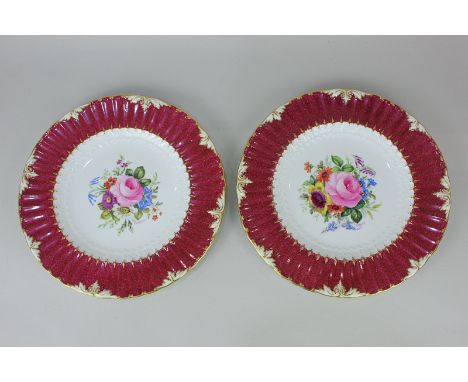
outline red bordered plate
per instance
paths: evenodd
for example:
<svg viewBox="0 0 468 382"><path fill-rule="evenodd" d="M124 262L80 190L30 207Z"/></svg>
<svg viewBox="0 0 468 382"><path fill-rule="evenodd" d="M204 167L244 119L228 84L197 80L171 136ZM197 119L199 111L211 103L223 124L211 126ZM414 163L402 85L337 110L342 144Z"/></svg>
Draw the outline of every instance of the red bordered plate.
<svg viewBox="0 0 468 382"><path fill-rule="evenodd" d="M360 91L337 89L313 92L294 99L270 114L249 139L239 167L237 183L238 201L242 223L250 240L263 259L281 275L306 289L331 296L350 297L374 294L399 284L420 269L436 249L446 228L450 206L450 185L444 160L435 142L418 121L392 102Z"/></svg>
<svg viewBox="0 0 468 382"><path fill-rule="evenodd" d="M113 96L96 100L76 109L51 126L36 145L23 173L19 198L19 211L21 224L32 252L46 270L66 285L85 293L100 297L131 297L153 292L168 285L182 276L199 261L208 249L218 229L224 210L225 181L222 164L211 141L195 120L182 111L157 99L139 96Z"/></svg>

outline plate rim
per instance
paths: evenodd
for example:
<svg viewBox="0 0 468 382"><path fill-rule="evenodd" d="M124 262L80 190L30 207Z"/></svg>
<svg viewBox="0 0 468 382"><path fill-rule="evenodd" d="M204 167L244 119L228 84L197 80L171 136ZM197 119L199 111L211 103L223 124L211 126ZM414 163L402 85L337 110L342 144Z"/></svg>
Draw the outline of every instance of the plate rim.
<svg viewBox="0 0 468 382"><path fill-rule="evenodd" d="M17 211L19 226L26 240L27 245L30 251L43 270L65 287L69 288L86 295L102 299L110 299L121 300L135 298L153 294L165 288L181 278L194 269L205 256L215 242L223 222L227 193L226 178L224 166L221 157L217 151L213 142L207 132L202 128L197 120L190 114L182 109L178 106L156 97L118 93L112 95L104 96L90 100L90 101L75 108L61 118L54 121L38 139L27 158L19 181ZM126 296L120 296L113 294L106 290L101 290L97 280L93 284L86 286L80 282L78 285L70 285L61 280L61 278L53 275L51 270L46 268L40 260L39 249L35 246L35 242L32 237L28 235L23 225L23 217L21 213L21 199L22 193L28 188L28 180L32 177L36 176L30 167L35 163L30 161L33 159L37 148L45 137L52 131L57 124L67 119L74 118L73 115L78 115L85 108L95 102L99 102L106 99L112 99L118 97L125 98L128 102L141 105L145 111L154 102L163 106L173 107L178 112L185 114L187 118L192 120L198 129L200 134L200 140L199 145L204 145L214 152L219 161L219 166L221 173L222 189L217 200L217 209L208 211L214 218L212 225L216 224L209 242L198 259L189 267L175 273L168 271L166 278L161 285L157 286L151 291L145 291L137 295L130 294ZM132 263L140 262L142 259L125 262L113 262L96 259L89 255L93 259L98 262L115 264ZM63 233L60 227L58 227L59 231ZM55 188L56 178L53 183ZM140 130L147 131L147 130L136 128ZM150 131L151 134L158 135Z"/></svg>
<svg viewBox="0 0 468 382"><path fill-rule="evenodd" d="M451 183L447 163L437 143L427 129L414 117L403 108L390 99L379 95L359 90L342 88L338 89L322 89L313 90L292 98L275 109L269 114L258 124L250 135L242 151L236 176L237 212L245 235L254 248L257 254L263 259L265 263L284 279L306 291L330 297L347 298L356 298L366 296L373 296L390 290L398 286L416 274L427 262L437 250L444 236L450 220L451 200ZM282 274L272 260L271 255L272 251L266 249L250 237L248 229L244 223L244 216L242 215L241 208L242 201L245 196L244 186L252 182L244 174L247 168L244 159L245 152L250 146L252 139L260 128L266 123L276 120L291 102L316 93L326 94L333 98L341 97L345 105L352 97L359 99L367 96L376 97L380 100L386 102L402 111L415 126L415 129L427 135L435 145L445 166L445 174L441 180L446 176L448 183L448 188L445 188L447 195L446 203L447 209L444 228L441 231L441 235L430 252L413 264L414 260L409 259L410 266L407 270L414 269L414 271L403 278L398 283L393 284L386 288L380 288L375 292L371 293L367 292L362 292L353 288L346 290L340 281L332 289L329 285L324 284L322 289L311 289L307 288L301 283L296 283L293 279ZM338 259L325 256L319 255L328 261L332 261L336 264ZM361 262L364 257L357 259L347 259L343 261ZM392 242L392 243L400 237L401 233ZM375 130L365 124L365 127ZM394 142L384 135L388 139L393 143Z"/></svg>

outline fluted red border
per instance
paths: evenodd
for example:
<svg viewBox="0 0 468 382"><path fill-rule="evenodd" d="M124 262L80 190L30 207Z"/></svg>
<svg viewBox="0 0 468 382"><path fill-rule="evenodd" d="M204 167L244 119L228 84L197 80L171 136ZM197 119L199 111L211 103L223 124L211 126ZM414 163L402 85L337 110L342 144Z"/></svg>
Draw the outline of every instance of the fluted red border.
<svg viewBox="0 0 468 382"><path fill-rule="evenodd" d="M261 125L257 129L251 137L244 151L242 177L246 178L241 187L245 196L238 198L242 223L250 239L257 248L261 247L262 255L268 254L268 261L282 275L304 288L338 296L348 296L373 294L398 284L416 271L436 248L446 228L448 217L442 208L445 201L434 194L442 190L441 180L446 173L446 166L437 145L418 123L401 108L389 101L374 95L349 91L319 91L298 97L281 108ZM414 182L414 206L410 217L401 235L390 245L383 250L369 257L354 260L340 260L315 254L301 245L288 233L279 220L274 206L272 188L273 175L279 158L290 142L306 130L318 125L339 121L346 121L366 126L384 135L396 145L408 163Z"/></svg>
<svg viewBox="0 0 468 382"><path fill-rule="evenodd" d="M38 257L44 268L66 285L75 286L82 285L86 289L98 284L100 291L108 291L112 295L120 297L136 296L154 291L168 279L168 274L179 274L194 266L211 244L215 231L212 226L217 218L211 211L219 210L218 199L224 196L225 182L222 164L213 147L202 141L201 130L195 121L185 113L173 106L133 101L123 96L114 96L95 100L77 112L76 116L57 122L44 134L33 151L35 161L28 170L36 175L29 178L27 187L21 194L19 200L20 221L25 234L40 244L38 248ZM66 238L58 227L53 208L53 194L56 176L66 158L73 149L84 140L102 131L118 127L138 128L156 134L171 144L181 157L187 168L190 181L190 202L186 217L179 231L169 243L152 256L133 262L111 263L99 260L78 251Z"/></svg>

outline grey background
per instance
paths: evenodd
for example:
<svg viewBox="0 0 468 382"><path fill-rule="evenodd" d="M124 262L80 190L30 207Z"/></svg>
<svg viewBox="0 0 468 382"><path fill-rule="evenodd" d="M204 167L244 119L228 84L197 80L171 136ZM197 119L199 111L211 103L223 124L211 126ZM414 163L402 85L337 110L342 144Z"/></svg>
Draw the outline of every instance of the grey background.
<svg viewBox="0 0 468 382"><path fill-rule="evenodd" d="M468 345L467 313L468 237L467 181L468 117L468 39L463 37L69 37L0 37L0 161L1 165L0 206L1 263L0 268L0 345L368 345ZM402 285L375 296L356 299L335 299L308 292L277 276L259 257L244 235L236 210L235 178L241 152L252 131L272 110L294 97L318 88L354 88L387 97L405 108L423 123L438 143L447 161L453 189L451 221L437 253L419 273ZM228 185L228 200L224 221L215 243L202 262L181 280L155 294L128 300L101 300L77 293L63 286L42 269L30 253L18 223L17 192L23 166L34 145L50 124L72 109L95 98L119 93L148 95L161 98L182 108L196 118L214 141L224 163Z"/></svg>

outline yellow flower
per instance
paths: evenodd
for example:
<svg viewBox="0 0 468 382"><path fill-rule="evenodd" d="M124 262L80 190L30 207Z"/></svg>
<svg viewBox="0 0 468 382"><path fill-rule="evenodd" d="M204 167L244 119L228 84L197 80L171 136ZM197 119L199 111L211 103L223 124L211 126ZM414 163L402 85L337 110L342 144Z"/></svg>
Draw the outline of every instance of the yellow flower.
<svg viewBox="0 0 468 382"><path fill-rule="evenodd" d="M325 191L324 186L322 182L316 182L315 185L309 185L308 189L309 199L309 204L314 210L318 212L322 215L325 215L327 211L327 205L332 204L331 198Z"/></svg>

